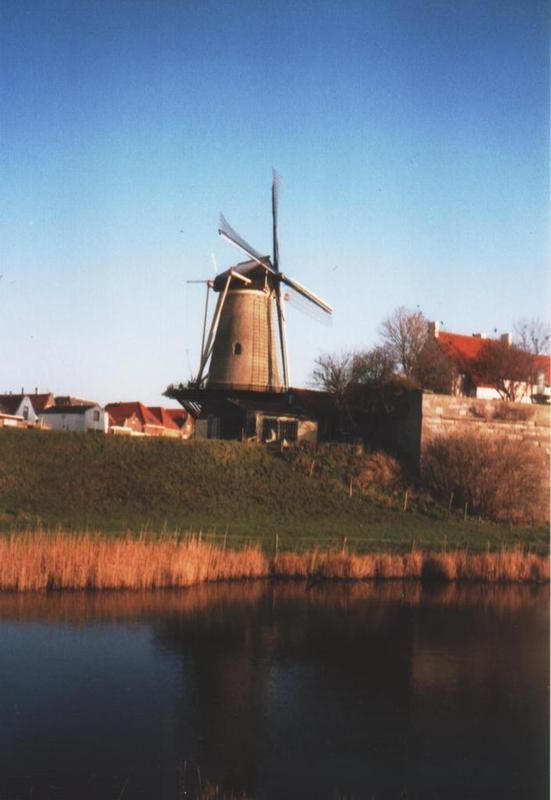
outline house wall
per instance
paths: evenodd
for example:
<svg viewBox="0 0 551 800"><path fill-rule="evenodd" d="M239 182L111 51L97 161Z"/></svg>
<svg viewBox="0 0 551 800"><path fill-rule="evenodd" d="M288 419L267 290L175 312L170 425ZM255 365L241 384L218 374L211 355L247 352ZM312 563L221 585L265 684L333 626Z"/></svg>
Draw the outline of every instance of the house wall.
<svg viewBox="0 0 551 800"><path fill-rule="evenodd" d="M97 408L90 409L85 412L86 428L87 431L95 431L107 433L108 429L108 414L98 406ZM94 420L94 411L99 411L99 420Z"/></svg>
<svg viewBox="0 0 551 800"><path fill-rule="evenodd" d="M18 416L0 413L0 428L5 427L20 428L27 429L27 424L22 418Z"/></svg>
<svg viewBox="0 0 551 800"><path fill-rule="evenodd" d="M27 421L34 424L38 421L38 416L35 412L33 407L32 402L29 396L24 396L15 413L15 415L24 417L23 418Z"/></svg>
<svg viewBox="0 0 551 800"><path fill-rule="evenodd" d="M532 394L541 394L549 397L551 393L550 386L538 386L536 383L531 389L529 384L521 383L518 387L516 393L516 401L525 404L532 404ZM476 388L476 399L498 400L501 399L497 390L491 387L480 386Z"/></svg>
<svg viewBox="0 0 551 800"><path fill-rule="evenodd" d="M40 415L40 419L43 424L53 430L75 431L79 432L94 431L107 433L108 427L108 416L103 409L96 407L88 410L83 413L53 413ZM99 411L99 420L94 420L94 411Z"/></svg>

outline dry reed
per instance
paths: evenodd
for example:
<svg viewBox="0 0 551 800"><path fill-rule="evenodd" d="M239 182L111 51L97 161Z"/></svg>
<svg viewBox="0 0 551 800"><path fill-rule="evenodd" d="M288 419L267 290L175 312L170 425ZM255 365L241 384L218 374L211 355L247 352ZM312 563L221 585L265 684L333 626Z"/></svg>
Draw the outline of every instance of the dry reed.
<svg viewBox="0 0 551 800"><path fill-rule="evenodd" d="M437 553L412 552L407 554L378 553L363 555L335 552L280 553L270 559L257 545L238 550L226 549L191 536L182 539L172 536L155 538L145 536L110 539L98 534L39 533L12 534L0 538L0 591L41 591L55 589L126 589L139 590L174 587L186 587L210 581L242 580L268 577L319 580L354 580L377 579L410 580L428 579L448 581L474 580L488 582L545 582L549 580L549 558L516 550L478 554L462 550Z"/></svg>
<svg viewBox="0 0 551 800"><path fill-rule="evenodd" d="M0 540L0 590L37 591L49 589L151 589L169 587L184 587L208 581L255 578L265 576L269 570L269 561L258 547L249 547L240 551L233 551L202 543L193 537L180 542L176 537L154 538L129 536L122 539L112 539L92 534L80 535L35 533L37 534L13 534Z"/></svg>

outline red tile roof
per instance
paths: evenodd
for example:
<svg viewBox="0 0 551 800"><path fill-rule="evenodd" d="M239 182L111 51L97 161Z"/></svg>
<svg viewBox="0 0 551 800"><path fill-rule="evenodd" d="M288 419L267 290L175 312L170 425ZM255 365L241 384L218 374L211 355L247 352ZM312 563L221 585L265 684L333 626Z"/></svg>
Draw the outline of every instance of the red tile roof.
<svg viewBox="0 0 551 800"><path fill-rule="evenodd" d="M157 424L162 424L165 428L179 431L180 427L169 412L169 410L162 407L148 407L148 409L158 420ZM181 410L185 415L185 412L182 408Z"/></svg>
<svg viewBox="0 0 551 800"><path fill-rule="evenodd" d="M472 371L472 362L476 361L481 349L486 342L498 340L453 333L440 330L435 340L446 356L454 361L457 365L460 371ZM551 381L550 376L550 360L549 356L543 355L535 356L535 365L536 369L545 371L545 379L546 385L550 385ZM476 375L472 375L473 379L477 384Z"/></svg>
<svg viewBox="0 0 551 800"><path fill-rule="evenodd" d="M52 393L36 393L28 395L30 400L31 400L34 410L37 415L39 414L46 408L53 404L54 398Z"/></svg>
<svg viewBox="0 0 551 800"><path fill-rule="evenodd" d="M67 406L90 405L96 405L96 401L88 400L71 396L55 396L54 401L56 406Z"/></svg>
<svg viewBox="0 0 551 800"><path fill-rule="evenodd" d="M535 359L535 366L538 371L543 370L545 374L545 382L547 386L551 385L551 359L549 355L538 355Z"/></svg>
<svg viewBox="0 0 551 800"><path fill-rule="evenodd" d="M489 340L484 338L445 332L447 331L440 331L436 340L437 343L447 356L455 360L461 360L471 361L477 358L484 343Z"/></svg>
<svg viewBox="0 0 551 800"><path fill-rule="evenodd" d="M165 413L170 416L173 421L180 427L184 425L187 420L189 416L188 412L183 408L165 408Z"/></svg>
<svg viewBox="0 0 551 800"><path fill-rule="evenodd" d="M110 403L105 406L105 409L109 414L116 425L123 425L125 421L133 415L137 417L142 425L154 425L159 426L162 424L150 410L139 401L132 401L130 402L124 402Z"/></svg>

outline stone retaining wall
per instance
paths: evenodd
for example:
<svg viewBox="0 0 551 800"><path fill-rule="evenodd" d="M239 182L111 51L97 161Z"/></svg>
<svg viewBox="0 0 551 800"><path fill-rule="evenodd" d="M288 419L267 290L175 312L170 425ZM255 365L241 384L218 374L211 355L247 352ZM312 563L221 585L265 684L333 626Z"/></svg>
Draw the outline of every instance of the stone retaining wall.
<svg viewBox="0 0 551 800"><path fill-rule="evenodd" d="M488 400L423 393L421 407L420 457L427 443L436 436L463 433L477 433L492 434L521 442L529 446L540 448L550 457L551 406L532 404L508 403L497 400Z"/></svg>

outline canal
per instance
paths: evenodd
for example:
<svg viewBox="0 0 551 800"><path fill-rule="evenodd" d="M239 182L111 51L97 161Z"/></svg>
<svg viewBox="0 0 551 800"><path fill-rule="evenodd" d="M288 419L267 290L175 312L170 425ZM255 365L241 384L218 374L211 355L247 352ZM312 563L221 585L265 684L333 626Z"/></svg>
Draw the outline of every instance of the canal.
<svg viewBox="0 0 551 800"><path fill-rule="evenodd" d="M219 787L221 797L271 798L548 798L549 762L549 587L381 582L350 584L319 584L254 582L202 586L186 590L139 593L61 593L0 596L0 800L179 799L196 797L200 788Z"/></svg>

